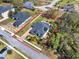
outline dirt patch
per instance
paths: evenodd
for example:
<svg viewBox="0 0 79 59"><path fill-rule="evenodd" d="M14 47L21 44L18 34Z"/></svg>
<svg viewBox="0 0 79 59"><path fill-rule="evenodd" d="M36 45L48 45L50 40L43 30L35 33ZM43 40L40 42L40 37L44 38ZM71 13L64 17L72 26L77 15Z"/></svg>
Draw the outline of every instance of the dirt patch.
<svg viewBox="0 0 79 59"><path fill-rule="evenodd" d="M51 51L50 54L50 59L57 59L59 57L53 53L55 52L53 51Z"/></svg>

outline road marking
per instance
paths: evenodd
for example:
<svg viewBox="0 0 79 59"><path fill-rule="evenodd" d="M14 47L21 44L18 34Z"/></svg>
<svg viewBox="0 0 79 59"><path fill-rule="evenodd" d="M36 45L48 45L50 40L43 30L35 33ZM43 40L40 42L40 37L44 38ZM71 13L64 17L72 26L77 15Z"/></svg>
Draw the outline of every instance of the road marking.
<svg viewBox="0 0 79 59"><path fill-rule="evenodd" d="M20 52L18 51L13 47L5 42L1 39L0 40L0 41L13 50L25 59L30 59L28 58Z"/></svg>

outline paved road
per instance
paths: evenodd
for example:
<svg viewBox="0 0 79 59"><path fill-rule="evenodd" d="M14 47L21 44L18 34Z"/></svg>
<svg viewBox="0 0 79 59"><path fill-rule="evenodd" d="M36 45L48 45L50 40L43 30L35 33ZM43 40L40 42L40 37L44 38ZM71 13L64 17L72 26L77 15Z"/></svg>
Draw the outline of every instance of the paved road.
<svg viewBox="0 0 79 59"><path fill-rule="evenodd" d="M30 57L30 58L35 59L49 59L49 57L46 57L48 56L41 54L43 53L39 53L32 49L20 42L16 39L15 39L8 33L0 29L0 35L4 35L3 36L11 45L16 47L22 51L24 53Z"/></svg>
<svg viewBox="0 0 79 59"><path fill-rule="evenodd" d="M53 8L55 4L61 0L52 0L52 1L49 5L39 6L33 6L34 8L39 9L46 11L48 10L46 7L52 8L52 6Z"/></svg>

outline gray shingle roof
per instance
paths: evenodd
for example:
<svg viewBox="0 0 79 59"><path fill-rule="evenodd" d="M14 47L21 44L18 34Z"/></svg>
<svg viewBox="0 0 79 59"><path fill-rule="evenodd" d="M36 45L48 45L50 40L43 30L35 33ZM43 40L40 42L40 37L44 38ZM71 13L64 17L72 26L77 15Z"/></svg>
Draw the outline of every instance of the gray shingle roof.
<svg viewBox="0 0 79 59"><path fill-rule="evenodd" d="M4 59L4 57L0 57L0 59Z"/></svg>
<svg viewBox="0 0 79 59"><path fill-rule="evenodd" d="M13 17L16 21L13 25L17 27L30 17L30 15L24 12L18 12L18 13L13 16Z"/></svg>
<svg viewBox="0 0 79 59"><path fill-rule="evenodd" d="M33 9L33 5L32 2L25 2L24 5L24 7L29 9Z"/></svg>
<svg viewBox="0 0 79 59"><path fill-rule="evenodd" d="M0 14L8 10L12 9L12 7L10 6L0 6Z"/></svg>
<svg viewBox="0 0 79 59"><path fill-rule="evenodd" d="M36 22L38 23L34 23L32 26L32 30L30 32L31 34L36 35L40 37L42 37L47 31L48 30L50 29L50 25L48 23L42 22Z"/></svg>
<svg viewBox="0 0 79 59"><path fill-rule="evenodd" d="M69 4L64 6L64 11L69 12L74 12L75 11L74 4Z"/></svg>

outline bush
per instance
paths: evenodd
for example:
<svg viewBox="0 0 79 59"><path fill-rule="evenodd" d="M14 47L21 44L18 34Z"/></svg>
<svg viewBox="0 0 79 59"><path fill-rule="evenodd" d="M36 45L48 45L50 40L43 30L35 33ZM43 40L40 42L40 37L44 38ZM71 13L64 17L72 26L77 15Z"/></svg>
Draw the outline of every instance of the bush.
<svg viewBox="0 0 79 59"><path fill-rule="evenodd" d="M8 50L7 53L8 54L12 54L12 50Z"/></svg>

